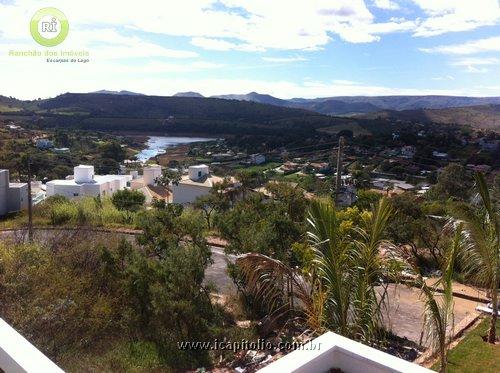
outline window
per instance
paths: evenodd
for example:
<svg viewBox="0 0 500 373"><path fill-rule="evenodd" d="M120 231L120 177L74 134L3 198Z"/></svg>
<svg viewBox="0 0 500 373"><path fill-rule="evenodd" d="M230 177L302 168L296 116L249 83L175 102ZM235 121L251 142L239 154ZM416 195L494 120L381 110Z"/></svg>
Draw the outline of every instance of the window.
<svg viewBox="0 0 500 373"><path fill-rule="evenodd" d="M202 172L200 171L198 171L198 178L201 178L202 174Z"/></svg>
<svg viewBox="0 0 500 373"><path fill-rule="evenodd" d="M74 198L75 197L79 196L79 193L73 193Z"/></svg>

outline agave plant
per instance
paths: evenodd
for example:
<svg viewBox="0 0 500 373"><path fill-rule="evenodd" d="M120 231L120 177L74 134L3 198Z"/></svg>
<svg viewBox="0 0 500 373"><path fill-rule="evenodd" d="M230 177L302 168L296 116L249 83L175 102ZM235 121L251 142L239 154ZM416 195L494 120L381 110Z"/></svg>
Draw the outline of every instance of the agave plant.
<svg viewBox="0 0 500 373"><path fill-rule="evenodd" d="M424 280L419 273L417 277L417 283L422 290L422 295L424 299L424 329L426 332L427 340L431 342L431 348L435 351L439 351L440 359L440 372L445 372L447 364L447 354L449 341L448 334L450 327L452 327L454 318L453 313L454 304L453 300L452 285L455 263L462 246L463 235L462 226L460 223L456 228L453 240L451 245L445 256L445 262L443 270L443 276L432 286L437 287L442 287L443 293L437 296L435 292Z"/></svg>
<svg viewBox="0 0 500 373"><path fill-rule="evenodd" d="M500 230L498 218L499 214L498 201L492 201L484 176L480 173L475 174L476 186L478 193L472 204L467 205L463 204L456 208L455 214L457 218L457 222L462 222L464 231L463 240L463 261L466 271L477 284L486 288L490 293L492 304L492 313L491 322L488 334L488 343L495 343L496 339L496 323L498 312L498 289L500 278L500 248L499 244Z"/></svg>
<svg viewBox="0 0 500 373"><path fill-rule="evenodd" d="M302 317L312 329L319 332L324 329L334 330L341 334L369 342L372 338L381 318L385 295L377 296L376 288L382 278L387 276L395 267L388 265L388 260L380 256L380 248L384 244L383 235L392 213L388 201L383 198L372 211L361 215L361 224L354 228L342 223L332 203L325 201L313 201L309 211L308 222L310 227L308 231L309 242L314 252L314 260L310 272L305 274L297 269L292 268L280 261L258 254L247 254L237 261L245 276L248 290L254 295L274 318L290 315Z"/></svg>

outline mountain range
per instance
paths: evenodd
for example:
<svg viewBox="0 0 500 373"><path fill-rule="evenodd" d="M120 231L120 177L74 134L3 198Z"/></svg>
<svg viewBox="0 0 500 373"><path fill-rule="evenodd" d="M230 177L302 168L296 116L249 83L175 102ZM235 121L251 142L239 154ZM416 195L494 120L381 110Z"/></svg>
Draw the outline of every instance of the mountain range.
<svg viewBox="0 0 500 373"><path fill-rule="evenodd" d="M256 124L279 120L283 123L291 118L294 123L301 117L308 117L308 122L316 115L316 120L325 124L333 116L364 120L391 118L397 120L420 122L450 123L500 131L500 97L430 96L342 96L308 99L303 98L281 99L270 95L253 92L242 95L235 94L206 97L196 92L180 92L172 96L151 96L129 91L117 91L101 90L96 92L76 94L68 93L44 100L23 101L10 97L0 96L0 112L22 111L85 114L93 116L140 118L165 118L170 115L191 120L213 120L247 121Z"/></svg>
<svg viewBox="0 0 500 373"><path fill-rule="evenodd" d="M277 98L270 95L253 92L243 95L229 95L213 96L219 98L240 100L257 102L267 104L305 109L328 115L351 115L363 113L371 113L384 110L396 110L437 109L495 104L500 104L500 97L478 97L456 96L440 96L436 95L422 96L339 96L309 99L301 98L294 98L286 100Z"/></svg>

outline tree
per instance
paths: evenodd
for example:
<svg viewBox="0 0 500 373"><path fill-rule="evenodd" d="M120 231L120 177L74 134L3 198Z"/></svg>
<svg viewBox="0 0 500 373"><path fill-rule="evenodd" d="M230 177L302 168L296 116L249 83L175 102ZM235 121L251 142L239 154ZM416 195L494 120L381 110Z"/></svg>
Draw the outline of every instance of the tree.
<svg viewBox="0 0 500 373"><path fill-rule="evenodd" d="M386 303L385 291L378 298L375 287L380 285L380 278L392 278L402 269L402 264L395 259L380 258L379 251L381 245L390 245L384 239L385 231L392 214L392 209L387 200L383 199L371 211L361 213L358 224L354 227L352 221L343 220L330 201L313 201L309 210L309 226L308 235L313 258L307 262L310 270L294 268L279 260L260 254L249 254L236 260L246 281L246 289L264 309L273 320L286 320L300 315L310 328L318 332L327 329L333 330L343 335L368 342L372 340L380 324L382 306Z"/></svg>
<svg viewBox="0 0 500 373"><path fill-rule="evenodd" d="M357 194L358 199L357 197L356 206L357 206L361 209L369 209L371 205L372 205L382 198L381 194L375 191L365 190L359 190Z"/></svg>
<svg viewBox="0 0 500 373"><path fill-rule="evenodd" d="M495 343L496 339L496 323L498 311L498 289L500 278L500 251L499 244L500 230L498 218L499 214L498 200L492 198L498 191L490 192L483 174L477 172L475 176L477 194L472 204L460 204L454 208L454 215L458 222L463 223L463 228L466 233L462 238L464 247L463 260L466 272L477 284L483 286L488 289L491 297L492 305L492 313L491 322L488 334L488 343Z"/></svg>
<svg viewBox="0 0 500 373"><path fill-rule="evenodd" d="M225 191L223 187L220 185L224 183L217 183L211 190L209 194L198 197L195 201L193 205L194 208L203 211L207 224L207 228L211 230L212 224L212 217L215 212L221 212L226 211L229 209L231 202L228 195Z"/></svg>
<svg viewBox="0 0 500 373"><path fill-rule="evenodd" d="M112 202L115 207L120 210L134 211L138 211L143 205L145 201L145 195L139 191L135 190L124 189L115 192L112 196Z"/></svg>
<svg viewBox="0 0 500 373"><path fill-rule="evenodd" d="M175 171L170 169L166 169L162 172L161 176L156 179L156 183L165 187L168 188L172 185L178 185L178 184L182 177L182 173L178 171Z"/></svg>
<svg viewBox="0 0 500 373"><path fill-rule="evenodd" d="M293 242L300 240L303 230L303 220L293 221L293 214L289 214L289 206L285 203L275 200L265 200L261 194L252 193L242 200L238 201L231 210L217 216L216 225L222 237L230 242L225 251L233 253L239 253L258 252L288 262L291 254L290 249Z"/></svg>
<svg viewBox="0 0 500 373"><path fill-rule="evenodd" d="M456 260L461 249L463 233L462 228L462 224L459 224L455 231L452 243L446 254L446 259L443 268L443 276L432 286L436 287L441 286L443 290L443 296L437 297L435 291L430 288L425 281L417 268L417 284L421 289L424 300L424 328L427 332L427 338L431 341L433 350L439 350L440 358L440 373L446 372L448 345L451 339L447 337L448 335L448 328L453 322L454 317L453 312L454 304L453 299L452 282Z"/></svg>
<svg viewBox="0 0 500 373"><path fill-rule="evenodd" d="M440 267L442 263L443 253L447 238L442 232L445 218L434 215L445 215L444 206L440 201L422 203L418 201L418 197L410 193L405 193L392 197L390 201L396 212L396 217L389 228L389 233L393 241L398 244L408 246L412 252L412 256L418 260L419 266L434 267Z"/></svg>
<svg viewBox="0 0 500 373"><path fill-rule="evenodd" d="M126 157L126 153L125 149L121 146L121 144L115 141L110 141L102 145L101 150L102 158L107 158L115 160L116 162L120 162L124 160Z"/></svg>
<svg viewBox="0 0 500 373"><path fill-rule="evenodd" d="M437 184L430 189L429 194L431 198L444 200L451 197L455 199L464 201L468 199L474 182L467 172L467 170L461 165L452 163L444 168L437 178Z"/></svg>

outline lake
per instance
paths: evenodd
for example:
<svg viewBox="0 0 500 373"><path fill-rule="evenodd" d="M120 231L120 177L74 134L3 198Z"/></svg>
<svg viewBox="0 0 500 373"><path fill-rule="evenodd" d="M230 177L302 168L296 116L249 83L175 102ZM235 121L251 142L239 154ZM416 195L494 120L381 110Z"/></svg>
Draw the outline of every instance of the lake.
<svg viewBox="0 0 500 373"><path fill-rule="evenodd" d="M136 155L136 157L139 161L144 162L160 154L164 154L166 151L166 149L177 145L186 144L197 142L211 141L216 140L212 138L190 137L184 137L162 136L151 136L146 143L146 148Z"/></svg>

